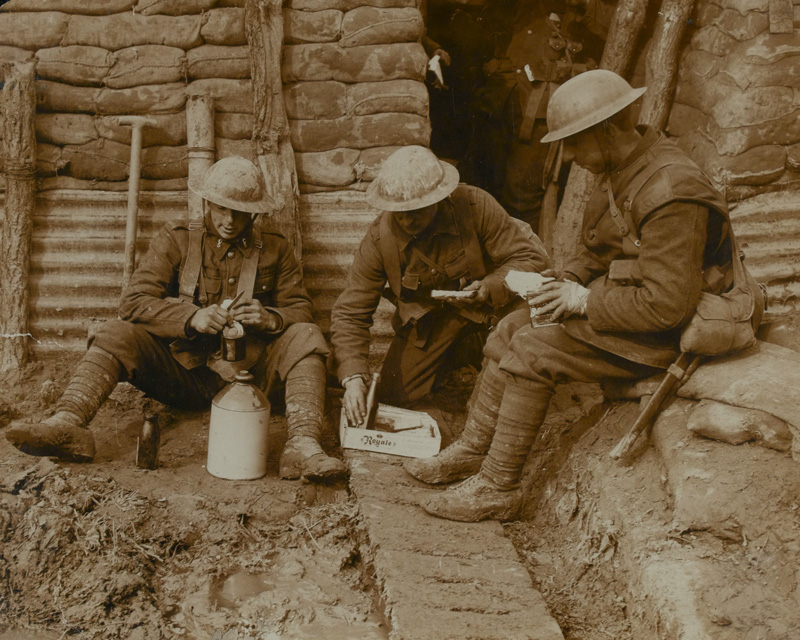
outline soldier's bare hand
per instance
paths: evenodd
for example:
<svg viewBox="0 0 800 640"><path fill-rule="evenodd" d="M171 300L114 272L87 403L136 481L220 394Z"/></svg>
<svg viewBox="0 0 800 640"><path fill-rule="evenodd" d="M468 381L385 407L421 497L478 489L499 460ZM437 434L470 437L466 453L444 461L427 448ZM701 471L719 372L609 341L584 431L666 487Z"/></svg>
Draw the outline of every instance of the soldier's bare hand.
<svg viewBox="0 0 800 640"><path fill-rule="evenodd" d="M252 327L262 331L271 332L279 329L281 322L278 316L264 308L260 301L253 299L243 299L237 302L235 306L231 309L233 319L239 322L246 327Z"/></svg>
<svg viewBox="0 0 800 640"><path fill-rule="evenodd" d="M480 306L488 301L489 297L489 288L483 280L474 281L462 289L463 292L476 292L469 297L461 298L446 298L447 302L459 308L472 307Z"/></svg>
<svg viewBox="0 0 800 640"><path fill-rule="evenodd" d="M229 312L216 304L213 304L208 307L199 309L189 320L189 326L199 333L214 335L218 334L225 326L231 322L232 318Z"/></svg>
<svg viewBox="0 0 800 640"><path fill-rule="evenodd" d="M344 411L350 425L360 426L366 418L366 405L367 387L365 381L359 376L348 380L345 384L345 391L342 402Z"/></svg>

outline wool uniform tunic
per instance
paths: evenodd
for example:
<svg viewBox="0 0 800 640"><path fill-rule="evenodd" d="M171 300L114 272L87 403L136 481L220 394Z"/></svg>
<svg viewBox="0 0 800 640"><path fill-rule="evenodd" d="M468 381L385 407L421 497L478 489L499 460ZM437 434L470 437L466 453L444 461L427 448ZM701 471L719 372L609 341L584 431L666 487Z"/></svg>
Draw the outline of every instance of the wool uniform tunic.
<svg viewBox="0 0 800 640"><path fill-rule="evenodd" d="M437 375L445 365L458 366L467 352L474 355L472 361L479 365L487 328L520 300L504 286L504 277L511 270L540 271L550 264L540 240L527 229L509 217L492 196L476 187L459 185L453 195L440 203L437 215L430 227L416 237L409 236L395 222L391 212L383 212L370 226L355 255L347 286L333 307L331 333L340 379L367 374L371 326L378 303L383 294L397 306L392 322L395 336L383 364L381 394L382 401L402 405L423 397L430 391ZM490 292L489 303L482 309L462 309L430 299L431 289L461 289L472 281L483 279ZM480 265L470 258L471 244L466 237L473 228ZM397 261L397 274L393 276L393 255ZM457 349L465 340L472 348ZM486 272L480 275L473 272L481 267Z"/></svg>
<svg viewBox="0 0 800 640"><path fill-rule="evenodd" d="M220 335L198 334L189 327L189 319L199 309L235 297L245 261L254 251L259 251L253 297L278 319L278 330L270 332L245 327L248 341L261 343L263 351L250 369L264 390L281 381L297 362L311 354L328 355L329 351L319 328L311 322L313 305L303 285L300 271L287 240L277 233L262 231L255 237L254 225L249 226L238 238L229 241L218 236L207 215L203 227L200 275L191 300L179 296L180 277L187 260L190 242L190 220L168 222L154 238L122 296L119 313L120 319L106 322L93 339L93 343L115 356L124 368L123 378L160 401L177 407L202 408L225 383L225 379L209 367L219 364ZM239 364L233 363L226 369L218 367L229 380Z"/></svg>

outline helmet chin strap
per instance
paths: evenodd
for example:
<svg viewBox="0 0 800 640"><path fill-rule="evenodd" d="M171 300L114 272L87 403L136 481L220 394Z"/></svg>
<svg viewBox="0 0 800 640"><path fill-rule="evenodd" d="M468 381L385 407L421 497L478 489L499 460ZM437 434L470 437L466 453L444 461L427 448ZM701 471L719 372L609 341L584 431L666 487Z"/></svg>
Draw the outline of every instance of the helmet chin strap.
<svg viewBox="0 0 800 640"><path fill-rule="evenodd" d="M613 134L609 120L607 119L601 122L599 126L595 127L595 135L599 149L603 157L605 173L610 175L613 168L612 156L613 142Z"/></svg>

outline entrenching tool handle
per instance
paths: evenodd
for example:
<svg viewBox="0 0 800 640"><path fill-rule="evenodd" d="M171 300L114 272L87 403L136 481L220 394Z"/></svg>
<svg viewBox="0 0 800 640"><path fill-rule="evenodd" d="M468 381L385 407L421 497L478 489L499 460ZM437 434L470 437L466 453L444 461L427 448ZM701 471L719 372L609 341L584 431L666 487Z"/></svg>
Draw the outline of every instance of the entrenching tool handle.
<svg viewBox="0 0 800 640"><path fill-rule="evenodd" d="M691 376L699 365L702 357L686 353L681 353L665 374L664 378L636 419L630 430L611 451L609 455L612 459L617 460L627 455L631 450L639 435L645 431L654 421L666 400Z"/></svg>
<svg viewBox="0 0 800 640"><path fill-rule="evenodd" d="M131 134L131 146L125 241L125 259L123 271L122 291L126 288L131 278L134 269L138 220L138 205L141 164L142 130L144 126L157 126L157 120L142 116L117 116L116 121L119 126L129 125L132 127Z"/></svg>
<svg viewBox="0 0 800 640"><path fill-rule="evenodd" d="M379 402L377 398L377 389L381 374L377 372L373 373L366 401L366 417L363 424L365 429L373 429L375 424Z"/></svg>

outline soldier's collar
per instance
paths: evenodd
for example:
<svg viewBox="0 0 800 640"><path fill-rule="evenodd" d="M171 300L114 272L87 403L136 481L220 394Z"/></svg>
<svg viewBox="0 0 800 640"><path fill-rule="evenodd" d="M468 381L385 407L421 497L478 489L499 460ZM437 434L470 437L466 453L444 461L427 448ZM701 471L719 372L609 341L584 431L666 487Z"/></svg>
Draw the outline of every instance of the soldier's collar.
<svg viewBox="0 0 800 640"><path fill-rule="evenodd" d="M423 238L428 238L438 235L446 234L453 235L459 235L458 228L455 218L456 213L451 198L447 197L445 200L441 201L436 216L429 227L423 233ZM397 224L392 215L391 220L391 225L400 250L405 250L410 243L418 238L407 233Z"/></svg>
<svg viewBox="0 0 800 640"><path fill-rule="evenodd" d="M209 244L213 254L216 258L221 259L231 248L240 250L245 257L249 256L250 252L255 244L256 238L254 238L254 226L251 222L239 236L231 240L226 240L219 236L213 224L207 215L206 224L206 231L208 235Z"/></svg>

